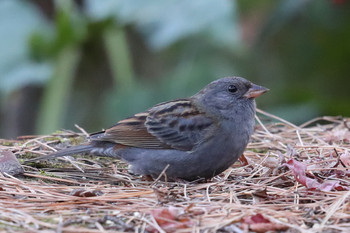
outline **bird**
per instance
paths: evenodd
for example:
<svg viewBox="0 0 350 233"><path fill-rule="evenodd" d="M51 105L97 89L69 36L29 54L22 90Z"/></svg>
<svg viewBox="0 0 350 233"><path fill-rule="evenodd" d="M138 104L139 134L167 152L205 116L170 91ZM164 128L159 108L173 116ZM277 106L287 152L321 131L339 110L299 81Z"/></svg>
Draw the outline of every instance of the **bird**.
<svg viewBox="0 0 350 233"><path fill-rule="evenodd" d="M129 164L133 174L148 176L156 178L162 175L168 180L181 180L192 181L200 179L209 179L221 173L231 166L243 153L254 131L256 106L255 98L270 90L262 86L257 85L241 77L233 76L218 79L210 83L197 93L189 98L178 99L158 104L142 112L120 121L111 127L103 131L91 134L85 143L26 161L30 162L77 154L90 154L90 155L111 157L123 160Z"/></svg>

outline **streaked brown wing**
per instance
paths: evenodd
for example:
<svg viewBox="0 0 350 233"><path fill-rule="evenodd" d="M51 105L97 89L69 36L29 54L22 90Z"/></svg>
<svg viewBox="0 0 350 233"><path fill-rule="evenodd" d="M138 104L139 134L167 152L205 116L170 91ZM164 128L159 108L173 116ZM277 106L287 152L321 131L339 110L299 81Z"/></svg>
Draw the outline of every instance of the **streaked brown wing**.
<svg viewBox="0 0 350 233"><path fill-rule="evenodd" d="M149 113L147 111L142 113L136 114L132 117L122 120L112 127L106 130L104 134L97 138L92 140L104 141L108 141L128 146L135 147L151 149L165 149L171 147L162 142L156 137L149 133L145 125L146 119Z"/></svg>
<svg viewBox="0 0 350 233"><path fill-rule="evenodd" d="M187 151L191 150L196 146L208 139L213 134L208 132L215 129L213 119L209 118L194 105L191 100L185 99L181 99L180 100L170 101L156 106L150 109L145 124L148 130L148 132L157 137L161 141L175 149Z"/></svg>
<svg viewBox="0 0 350 233"><path fill-rule="evenodd" d="M213 120L207 117L194 106L190 100L183 99L162 103L157 105L146 112L140 113L119 122L115 125L105 131L105 133L98 137L91 140L103 141L107 141L129 146L150 149L168 149L170 148L187 151L192 150L195 146L208 139L208 131L213 129Z"/></svg>

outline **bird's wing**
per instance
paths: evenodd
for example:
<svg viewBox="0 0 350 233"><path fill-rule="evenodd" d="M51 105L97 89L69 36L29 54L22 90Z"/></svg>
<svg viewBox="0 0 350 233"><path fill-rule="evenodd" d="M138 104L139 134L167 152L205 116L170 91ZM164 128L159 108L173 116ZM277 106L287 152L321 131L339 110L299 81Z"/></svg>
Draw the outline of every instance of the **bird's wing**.
<svg viewBox="0 0 350 233"><path fill-rule="evenodd" d="M188 151L203 141L208 138L208 133L214 126L214 121L201 112L190 100L178 100L174 101L168 102L153 107L150 111L145 124L149 132L163 142L175 149Z"/></svg>
<svg viewBox="0 0 350 233"><path fill-rule="evenodd" d="M208 133L213 127L214 122L211 118L207 117L194 106L190 100L175 100L157 105L146 112L140 113L119 122L112 127L106 130L104 134L92 140L104 141L108 141L128 146L150 149L163 149L170 148L187 151L191 150L198 144L208 138Z"/></svg>

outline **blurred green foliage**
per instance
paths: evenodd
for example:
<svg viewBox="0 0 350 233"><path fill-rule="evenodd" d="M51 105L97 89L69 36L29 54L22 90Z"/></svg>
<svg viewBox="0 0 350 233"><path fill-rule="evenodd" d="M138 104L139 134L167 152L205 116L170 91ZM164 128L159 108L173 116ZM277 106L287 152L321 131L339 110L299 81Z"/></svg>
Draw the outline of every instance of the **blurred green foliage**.
<svg viewBox="0 0 350 233"><path fill-rule="evenodd" d="M49 79L51 72L51 67L48 61L39 61L31 57L31 51L29 43L30 37L34 32L49 34L52 32L52 29L36 8L30 3L23 1L1 1L0 4L0 83L0 95L7 95L11 92L31 83L38 83L42 84Z"/></svg>
<svg viewBox="0 0 350 233"><path fill-rule="evenodd" d="M350 115L349 69L348 61L350 57L350 3L345 0L283 0L279 1L213 0L98 0L51 0L1 0L0 5L0 77L1 114L0 132L2 137L14 137L21 134L36 133L48 133L63 128L73 129L76 122L88 131L95 131L113 124L122 118L143 110L159 102L191 95L211 81L224 76L236 75L244 77L271 89L270 93L258 99L258 106L298 124L318 115Z"/></svg>

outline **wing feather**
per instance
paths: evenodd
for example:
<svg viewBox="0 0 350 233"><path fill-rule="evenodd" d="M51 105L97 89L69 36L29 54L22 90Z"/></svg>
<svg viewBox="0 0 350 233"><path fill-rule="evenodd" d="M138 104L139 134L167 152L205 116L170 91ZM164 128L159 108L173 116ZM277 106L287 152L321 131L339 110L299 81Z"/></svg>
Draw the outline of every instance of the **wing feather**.
<svg viewBox="0 0 350 233"><path fill-rule="evenodd" d="M108 141L128 146L150 149L166 149L171 148L181 150L191 150L198 144L207 139L208 131L212 129L214 122L211 118L207 117L193 105L190 100L181 99L181 100L172 101L159 104L145 112L140 113L119 122L112 127L106 130L104 134L92 140Z"/></svg>
<svg viewBox="0 0 350 233"><path fill-rule="evenodd" d="M192 150L197 145L206 139L208 134L208 130L212 129L214 122L211 118L205 116L205 114L196 108L190 100L182 100L184 99L165 103L162 105L158 105L151 109L145 123L148 130L151 134L157 137L161 141L169 145L173 148L180 150Z"/></svg>
<svg viewBox="0 0 350 233"><path fill-rule="evenodd" d="M118 122L117 124L110 128L106 130L102 136L97 139L100 141L108 141L128 146L135 147L151 149L163 149L171 147L162 142L156 137L149 133L145 126L146 118L148 115L148 111L143 113L137 114L132 117L126 119Z"/></svg>

